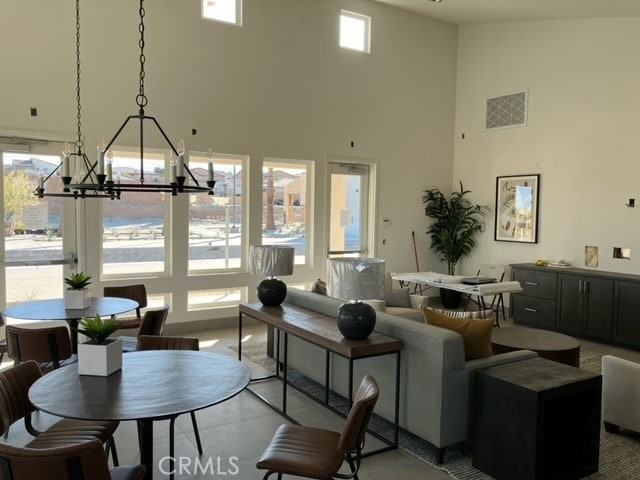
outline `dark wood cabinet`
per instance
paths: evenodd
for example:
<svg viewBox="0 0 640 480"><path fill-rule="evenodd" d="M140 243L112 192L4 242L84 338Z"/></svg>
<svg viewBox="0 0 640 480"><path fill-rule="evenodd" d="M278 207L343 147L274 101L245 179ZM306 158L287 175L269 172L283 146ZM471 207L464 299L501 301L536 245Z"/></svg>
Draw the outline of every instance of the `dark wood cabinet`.
<svg viewBox="0 0 640 480"><path fill-rule="evenodd" d="M640 347L640 282L620 281L615 281L614 304L614 317L612 337L613 341L631 346Z"/></svg>
<svg viewBox="0 0 640 480"><path fill-rule="evenodd" d="M555 327L556 294L556 286L557 278L556 274L540 270L517 269L512 266L512 279L520 282L523 289L522 294L511 294L511 314L514 319L518 318L518 322L524 324L534 327L538 327L552 329Z"/></svg>
<svg viewBox="0 0 640 480"><path fill-rule="evenodd" d="M520 282L524 292L511 295L511 315L515 322L529 326L560 331L576 336L580 336L632 347L640 347L640 275L593 271L589 269L541 267L530 264L516 264L511 266L512 271L511 278Z"/></svg>
<svg viewBox="0 0 640 480"><path fill-rule="evenodd" d="M595 277L567 274L558 274L558 305L557 328L567 333L578 335L584 335L610 341L612 332L614 280Z"/></svg>

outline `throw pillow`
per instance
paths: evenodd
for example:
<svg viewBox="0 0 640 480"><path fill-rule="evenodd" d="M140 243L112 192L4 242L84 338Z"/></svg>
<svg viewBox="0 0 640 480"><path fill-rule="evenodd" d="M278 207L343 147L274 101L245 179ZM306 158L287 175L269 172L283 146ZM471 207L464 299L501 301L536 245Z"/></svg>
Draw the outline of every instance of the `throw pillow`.
<svg viewBox="0 0 640 480"><path fill-rule="evenodd" d="M411 308L411 305L409 293L409 288L403 288L401 289L393 289L385 292L385 300L386 306L393 307L402 307Z"/></svg>
<svg viewBox="0 0 640 480"><path fill-rule="evenodd" d="M314 283L311 289L311 292L326 296L327 294L327 287L326 282L321 279L317 279Z"/></svg>
<svg viewBox="0 0 640 480"><path fill-rule="evenodd" d="M490 309L475 311L456 311L440 309L429 307L435 312L440 313L451 317L463 319L485 319L494 317L495 312Z"/></svg>
<svg viewBox="0 0 640 480"><path fill-rule="evenodd" d="M489 357L493 354L491 346L491 336L494 320L493 318L485 319L467 319L455 318L428 308L423 307L423 313L428 324L455 331L461 335L464 343L466 360L470 360Z"/></svg>

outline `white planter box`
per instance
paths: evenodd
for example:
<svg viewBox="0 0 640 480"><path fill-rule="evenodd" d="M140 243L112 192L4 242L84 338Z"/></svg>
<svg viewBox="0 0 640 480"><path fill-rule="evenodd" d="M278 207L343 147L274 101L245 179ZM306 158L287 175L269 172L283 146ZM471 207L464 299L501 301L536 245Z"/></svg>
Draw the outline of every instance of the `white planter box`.
<svg viewBox="0 0 640 480"><path fill-rule="evenodd" d="M78 345L78 372L82 375L107 376L122 368L122 341L119 337L118 339L108 339L109 343L101 345L82 343Z"/></svg>
<svg viewBox="0 0 640 480"><path fill-rule="evenodd" d="M64 301L65 309L84 309L88 308L91 304L91 296L90 291L87 287L83 289L76 290L72 289L68 289L64 291Z"/></svg>

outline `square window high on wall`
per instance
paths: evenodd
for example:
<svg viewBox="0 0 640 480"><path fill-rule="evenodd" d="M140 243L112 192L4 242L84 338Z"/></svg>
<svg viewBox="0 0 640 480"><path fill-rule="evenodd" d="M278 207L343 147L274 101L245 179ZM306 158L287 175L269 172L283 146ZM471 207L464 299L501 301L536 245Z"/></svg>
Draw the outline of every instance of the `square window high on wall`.
<svg viewBox="0 0 640 480"><path fill-rule="evenodd" d="M202 18L240 26L242 25L242 0L201 0L202 4Z"/></svg>
<svg viewBox="0 0 640 480"><path fill-rule="evenodd" d="M359 51L367 53L370 53L370 32L371 18L367 16L352 12L342 10L340 16L340 47Z"/></svg>

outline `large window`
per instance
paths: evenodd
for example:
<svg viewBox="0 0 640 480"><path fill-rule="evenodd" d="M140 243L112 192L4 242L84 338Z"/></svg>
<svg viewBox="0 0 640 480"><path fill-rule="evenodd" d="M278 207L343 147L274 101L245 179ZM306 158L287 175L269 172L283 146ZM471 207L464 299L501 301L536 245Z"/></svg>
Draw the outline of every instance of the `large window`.
<svg viewBox="0 0 640 480"><path fill-rule="evenodd" d="M189 271L240 269L242 264L245 212L245 196L243 192L243 174L246 170L247 157L230 155L214 156L214 178L216 182L213 195L196 194L191 196L189 204ZM189 158L189 168L201 185L206 185L209 165L207 155L190 152Z"/></svg>
<svg viewBox="0 0 640 480"><path fill-rule="evenodd" d="M202 4L202 18L241 26L242 22L242 0L201 0Z"/></svg>
<svg viewBox="0 0 640 480"><path fill-rule="evenodd" d="M263 166L263 196L262 245L286 245L295 247L295 264L306 264L309 250L309 225L308 216L312 209L310 204L312 171L310 162L291 160L265 159Z"/></svg>
<svg viewBox="0 0 640 480"><path fill-rule="evenodd" d="M171 194L152 192L125 192L119 200L102 200L103 214L102 259L102 272L103 276L152 275L167 272L166 260L168 247L167 228L167 202ZM140 175L140 167L139 152L114 151L112 168L114 181L122 183L139 183ZM165 179L165 154L145 151L144 164L144 176L146 184L159 183L169 183L169 178ZM92 254L88 245L87 254Z"/></svg>
<svg viewBox="0 0 640 480"><path fill-rule="evenodd" d="M342 9L340 17L340 47L359 51L367 53L370 53L370 28L371 18L367 16L343 10Z"/></svg>
<svg viewBox="0 0 640 480"><path fill-rule="evenodd" d="M39 199L33 193L41 177L45 177L60 164L60 155L41 155L25 153L0 152L2 156L2 190L3 230L1 237L3 241L3 269L0 273L0 284L6 285L6 290L0 298L4 296L7 304L29 300L55 298L62 296L62 284L64 255L63 248L63 220L62 199L57 197ZM62 185L59 175L55 174L47 182L47 188L53 191L61 191Z"/></svg>

